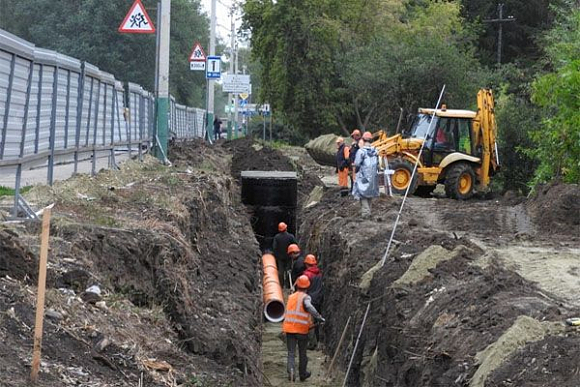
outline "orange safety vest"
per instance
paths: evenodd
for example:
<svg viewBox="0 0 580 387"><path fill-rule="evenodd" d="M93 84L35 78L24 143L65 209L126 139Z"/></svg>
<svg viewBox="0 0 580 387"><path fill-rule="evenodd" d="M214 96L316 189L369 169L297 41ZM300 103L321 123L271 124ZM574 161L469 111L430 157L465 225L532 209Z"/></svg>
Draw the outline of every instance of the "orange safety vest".
<svg viewBox="0 0 580 387"><path fill-rule="evenodd" d="M299 291L289 296L285 314L285 318L283 324L282 329L284 333L304 334L308 334L311 323L311 314L304 309L304 299L307 295L305 292Z"/></svg>

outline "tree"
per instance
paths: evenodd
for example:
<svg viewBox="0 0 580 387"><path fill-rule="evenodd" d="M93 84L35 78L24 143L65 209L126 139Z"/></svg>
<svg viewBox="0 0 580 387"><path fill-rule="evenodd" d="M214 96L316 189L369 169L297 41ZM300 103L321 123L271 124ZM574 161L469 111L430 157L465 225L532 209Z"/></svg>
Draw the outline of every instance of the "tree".
<svg viewBox="0 0 580 387"><path fill-rule="evenodd" d="M513 16L517 21L503 24L503 40L502 63L519 62L533 62L541 57L542 49L538 42L537 37L550 28L554 18L553 7L562 3L561 0L462 0L463 14L470 22L474 22L479 25L478 53L482 63L493 66L496 62L498 31L498 23L484 23L485 20L498 18L498 3L504 3L504 17Z"/></svg>
<svg viewBox="0 0 580 387"><path fill-rule="evenodd" d="M548 65L554 70L538 77L533 86L533 101L547 111L541 129L533 131L531 135L536 147L527 152L538 159L540 164L536 172L533 183L542 183L554 178L560 178L567 182L580 183L580 98L580 33L580 11L574 1L570 1L568 7L563 9L557 24L545 37Z"/></svg>
<svg viewBox="0 0 580 387"><path fill-rule="evenodd" d="M464 28L457 3L426 0L413 5L401 0L342 1L336 0L281 0L275 3L268 0L247 0L245 7L245 27L251 30L253 56L261 65L260 77L262 84L260 99L269 101L287 124L296 127L309 137L343 128L344 133L356 126L362 129L385 126L395 120L401 107L414 111L419 104L433 105L441 85L448 84L448 101L462 103L468 96L475 100L475 78L469 75L479 67L474 60L470 34Z"/></svg>
<svg viewBox="0 0 580 387"><path fill-rule="evenodd" d="M116 30L134 0L111 1L89 0L8 0L8 8L12 13L10 21L3 25L11 32L44 48L49 48L88 62L97 66L102 70L112 73L121 80L135 82L153 92L154 86L155 54L155 35L145 35L121 34ZM190 72L187 59L194 41L198 40L207 47L209 32L209 22L206 15L202 14L199 0L172 0L170 90L179 102L203 107L205 77L197 72ZM151 18L156 21L156 2L152 0L144 0L143 2Z"/></svg>

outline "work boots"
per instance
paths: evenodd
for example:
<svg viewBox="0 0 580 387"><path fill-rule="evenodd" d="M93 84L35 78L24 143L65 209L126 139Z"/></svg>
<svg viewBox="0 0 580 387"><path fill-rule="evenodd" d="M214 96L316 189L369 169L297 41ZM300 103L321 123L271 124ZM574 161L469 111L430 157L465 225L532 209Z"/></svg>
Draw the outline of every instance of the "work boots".
<svg viewBox="0 0 580 387"><path fill-rule="evenodd" d="M311 376L311 373L308 371L306 371L306 373L304 375L300 376L300 380L301 382L306 380L307 379Z"/></svg>

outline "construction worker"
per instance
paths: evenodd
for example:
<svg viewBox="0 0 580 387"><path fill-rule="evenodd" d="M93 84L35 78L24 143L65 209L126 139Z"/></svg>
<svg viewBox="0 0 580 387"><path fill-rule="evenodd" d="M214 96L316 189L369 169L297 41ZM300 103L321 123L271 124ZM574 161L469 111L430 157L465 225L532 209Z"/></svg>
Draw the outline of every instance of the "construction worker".
<svg viewBox="0 0 580 387"><path fill-rule="evenodd" d="M350 167L349 160L349 147L345 145L343 137L339 137L336 141L337 147L336 162L337 164L336 171L338 174L338 184L341 190L340 194L343 197L348 195L349 191L348 183L349 167Z"/></svg>
<svg viewBox="0 0 580 387"><path fill-rule="evenodd" d="M378 171L378 154L376 149L371 145L372 139L372 133L367 131L363 134L362 138L364 145L357 153L354 164L356 172L356 178L353 189L353 197L361 202L361 213L363 217L371 215L371 199L379 196Z"/></svg>
<svg viewBox="0 0 580 387"><path fill-rule="evenodd" d="M280 283L281 287L290 288L290 283L287 277L286 272L290 270L291 260L287 252L288 246L292 244L296 244L295 236L287 231L287 224L281 221L278 225L278 234L276 234L273 240L273 250L276 261Z"/></svg>
<svg viewBox="0 0 580 387"><path fill-rule="evenodd" d="M318 266L316 257L312 254L307 254L304 260L304 263L306 267L304 274L310 281L310 286L307 292L311 297L312 303L316 310L321 311L323 297L322 282L322 273ZM319 327L317 324L314 329L314 335L315 339L312 344L312 348L309 344L309 349L314 349L319 341Z"/></svg>
<svg viewBox="0 0 580 387"><path fill-rule="evenodd" d="M300 247L296 244L292 244L288 246L287 251L288 255L291 259L292 264L291 275L292 281L294 281L301 276L306 268L304 262L304 258L301 254Z"/></svg>
<svg viewBox="0 0 580 387"><path fill-rule="evenodd" d="M306 292L310 286L310 281L307 276L303 275L296 280L296 285L297 291L290 295L288 299L282 330L286 335L287 347L288 351L287 364L288 377L290 381L295 381L295 356L296 344L298 344L299 362L299 380L303 381L310 377L311 373L307 369L308 360L307 355L308 333L311 327L313 317L317 322L324 323L325 320L314 307L311 302L311 298Z"/></svg>
<svg viewBox="0 0 580 387"><path fill-rule="evenodd" d="M356 180L356 172L354 168L354 163L358 150L360 149L359 142L361 139L361 133L359 129L354 129L351 134L352 142L349 152L349 164L351 167L351 191L354 185L354 181Z"/></svg>

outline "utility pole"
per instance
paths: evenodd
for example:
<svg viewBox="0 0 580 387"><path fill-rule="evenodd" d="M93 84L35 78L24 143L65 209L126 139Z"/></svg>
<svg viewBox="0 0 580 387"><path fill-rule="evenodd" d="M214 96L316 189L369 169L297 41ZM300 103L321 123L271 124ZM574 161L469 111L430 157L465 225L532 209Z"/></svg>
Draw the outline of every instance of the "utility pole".
<svg viewBox="0 0 580 387"><path fill-rule="evenodd" d="M230 53L229 72L230 74L234 74L234 59L235 31L235 27L234 14L235 10L234 6L230 9L231 25ZM233 129L233 138L237 138L237 132L235 124L233 124L232 117L231 105L232 99L232 93L228 93L228 103L227 101L228 109L228 138L231 139L231 132Z"/></svg>
<svg viewBox="0 0 580 387"><path fill-rule="evenodd" d="M207 107L208 105L207 122L207 133L209 134L210 142L214 135L213 129L214 113L214 92L215 94L214 86L215 80L209 78L208 83L208 100ZM216 34L216 0L211 0L211 10L210 33L210 46L209 48L210 56L215 56Z"/></svg>
<svg viewBox="0 0 580 387"><path fill-rule="evenodd" d="M234 93L233 98L234 96L234 129L237 134L238 120L238 93ZM235 45L234 58L235 58L234 73L237 77L238 71L238 48L237 41Z"/></svg>
<svg viewBox="0 0 580 387"><path fill-rule="evenodd" d="M497 54L497 64L501 64L502 47L503 33L503 23L510 22L514 22L516 19L512 16L508 16L505 20L503 17L503 10L504 4L499 2L498 7L498 19L492 19L484 20L484 22L489 23L499 23L498 33Z"/></svg>
<svg viewBox="0 0 580 387"><path fill-rule="evenodd" d="M160 25L158 25L159 41L158 73L157 77L158 87L158 93L156 101L157 119L157 131L155 153L156 157L163 161L167 160L168 126L169 96L169 67L170 45L170 26L171 0L161 0L161 10Z"/></svg>

